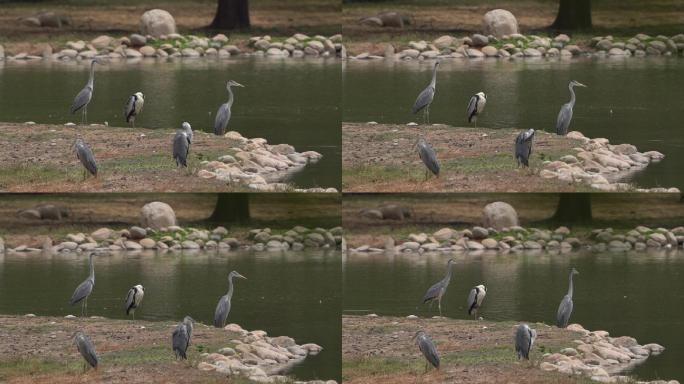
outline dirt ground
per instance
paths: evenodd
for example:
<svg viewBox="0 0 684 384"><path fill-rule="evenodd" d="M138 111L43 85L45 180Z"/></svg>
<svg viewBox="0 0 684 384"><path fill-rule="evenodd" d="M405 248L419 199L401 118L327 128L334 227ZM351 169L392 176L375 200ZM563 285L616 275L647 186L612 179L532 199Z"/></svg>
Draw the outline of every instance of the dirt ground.
<svg viewBox="0 0 684 384"><path fill-rule="evenodd" d="M543 179L537 175L543 160L556 159L571 152L572 148L580 145L578 141L540 131L535 134L532 156L529 169L519 168L513 154L515 138L520 131L511 129L463 128L437 124L414 126L391 124L342 123L343 160L343 192L566 192L587 191L590 187L579 184ZM420 134L435 149L441 168L439 178L432 176L425 182L425 168L413 146Z"/></svg>
<svg viewBox="0 0 684 384"><path fill-rule="evenodd" d="M405 43L411 40L432 40L444 34L452 34L465 35L481 31L482 16L491 9L502 8L511 11L517 18L521 33L528 34L554 34L546 29L554 21L558 8L558 1L544 0L456 0L452 1L434 0L394 0L374 3L352 3L344 5L342 15L342 30L347 43L348 52L358 53L366 51L376 53L383 52L387 42ZM592 14L593 30L572 34L575 38L589 40L590 34L596 35L609 34L616 36L633 36L638 33L674 35L681 32L681 25L684 18L684 3L676 0L661 0L645 2L633 1L607 0L592 3ZM364 26L358 23L362 19L385 11L395 11L410 16L411 24L402 28Z"/></svg>
<svg viewBox="0 0 684 384"><path fill-rule="evenodd" d="M190 149L188 169L177 168L171 152L174 129L151 129L96 126L30 125L7 123L0 123L3 134L0 138L0 146L5 149L0 153L0 191L13 192L187 192L246 191L243 187L231 186L214 179L201 179L195 175L202 160L213 160L227 153L232 146L230 140L199 131L194 131L194 140ZM83 181L83 169L72 147L78 133L90 146L98 164L98 178L89 176Z"/></svg>
<svg viewBox="0 0 684 384"><path fill-rule="evenodd" d="M517 361L513 341L516 323L506 322L471 321L447 319L410 319L394 317L377 317L343 316L342 326L343 364L342 373L344 382L353 384L404 383L521 383L583 383L588 381L582 378L575 378L542 371L537 366L543 353L557 351L572 344L577 335L572 332L541 324L529 324L539 333L531 354L531 363ZM417 330L424 330L433 340L442 360L439 372L432 369L424 374L425 361L412 338Z"/></svg>
<svg viewBox="0 0 684 384"><path fill-rule="evenodd" d="M102 0L69 0L57 2L40 2L4 3L0 9L0 44L6 44L5 48L11 51L29 51L32 43L55 43L78 39L89 40L101 34L121 36L139 32L140 16L147 10L157 8L165 9L173 15L180 33L211 34L216 32L203 29L212 22L216 9L217 0L152 0L142 1L126 0L113 2ZM233 34L225 33L231 37L245 38L248 34L268 34L276 36L288 36L298 32L329 35L340 33L341 28L339 18L340 2L333 0L298 0L295 7L292 3L276 0L251 0L249 6L252 31L239 31ZM22 18L28 17L42 11L51 11L67 15L71 20L71 25L60 29L29 26L21 22Z"/></svg>
<svg viewBox="0 0 684 384"><path fill-rule="evenodd" d="M184 383L193 382L212 383L225 382L226 378L215 373L201 371L195 368L202 352L214 351L226 346L235 335L223 330L196 323L187 361L176 361L171 346L171 335L176 324L168 321L160 322L102 319L67 319L60 317L42 317L0 316L0 369L0 381L10 383L63 383L86 382L129 383ZM98 371L90 370L83 374L83 361L71 338L75 331L81 331L91 338L99 358Z"/></svg>

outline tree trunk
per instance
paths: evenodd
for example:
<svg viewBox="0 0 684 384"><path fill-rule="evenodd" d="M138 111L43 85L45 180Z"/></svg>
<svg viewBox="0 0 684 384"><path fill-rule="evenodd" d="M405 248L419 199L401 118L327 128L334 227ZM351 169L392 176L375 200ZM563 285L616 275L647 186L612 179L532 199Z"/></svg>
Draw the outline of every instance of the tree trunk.
<svg viewBox="0 0 684 384"><path fill-rule="evenodd" d="M570 30L575 30L588 29L592 28L591 9L591 0L559 0L559 9L555 20L551 27L552 29L569 31Z"/></svg>
<svg viewBox="0 0 684 384"><path fill-rule="evenodd" d="M216 14L209 28L216 29L230 30L239 29L248 29L250 24L248 0L218 0L218 4Z"/></svg>
<svg viewBox="0 0 684 384"><path fill-rule="evenodd" d="M212 214L208 220L213 222L226 223L245 223L250 220L249 203L249 195L246 193L219 193L216 205Z"/></svg>
<svg viewBox="0 0 684 384"><path fill-rule="evenodd" d="M591 198L591 193L560 193L556 211L551 220L561 225L584 224L590 223L592 221Z"/></svg>

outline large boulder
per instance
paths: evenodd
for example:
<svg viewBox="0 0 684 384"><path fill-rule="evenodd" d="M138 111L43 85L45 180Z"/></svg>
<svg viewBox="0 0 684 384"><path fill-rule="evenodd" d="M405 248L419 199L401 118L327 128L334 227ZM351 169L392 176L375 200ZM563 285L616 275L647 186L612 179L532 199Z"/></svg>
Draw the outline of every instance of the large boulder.
<svg viewBox="0 0 684 384"><path fill-rule="evenodd" d="M140 26L140 31L142 35L151 35L155 37L159 37L162 35L167 35L177 33L175 20L169 12L161 9L154 9L146 11L141 17Z"/></svg>
<svg viewBox="0 0 684 384"><path fill-rule="evenodd" d="M484 15L482 23L482 30L485 35L493 35L500 38L504 35L510 35L519 33L517 18L510 12L503 9L496 9L488 12Z"/></svg>
<svg viewBox="0 0 684 384"><path fill-rule="evenodd" d="M519 225L518 216L516 211L510 204L503 202L494 202L485 206L483 210L483 226L488 228L491 227L500 230L508 226L508 228Z"/></svg>
<svg viewBox="0 0 684 384"><path fill-rule="evenodd" d="M176 218L175 213L171 207L167 204L162 202L152 202L143 206L141 210L141 226L144 228L149 227L155 229L167 228L176 225Z"/></svg>

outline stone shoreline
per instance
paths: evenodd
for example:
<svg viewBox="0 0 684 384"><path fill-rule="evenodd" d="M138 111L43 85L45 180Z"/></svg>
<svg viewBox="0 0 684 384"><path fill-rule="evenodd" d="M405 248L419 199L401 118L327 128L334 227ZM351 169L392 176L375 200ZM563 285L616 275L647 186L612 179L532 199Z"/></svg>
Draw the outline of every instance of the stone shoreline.
<svg viewBox="0 0 684 384"><path fill-rule="evenodd" d="M225 330L240 335L231 341L231 346L222 348L216 353L202 353L202 360L196 368L203 371L214 371L229 376L240 376L245 377L252 381L262 383L275 383L288 382L292 379L282 374L295 365L303 361L308 356L316 355L322 351L322 347L312 343L297 345L294 339L286 336L269 337L265 331L258 330L254 331L246 331L236 324L229 324L224 327ZM322 384L338 384L333 380L314 380L310 381L295 381L295 383Z"/></svg>
<svg viewBox="0 0 684 384"><path fill-rule="evenodd" d="M52 60L56 61L87 60L98 58L113 59L111 60L153 58L161 59L172 58L215 58L224 59L237 56L242 57L298 58L303 57L342 58L347 56L342 41L342 35L338 34L329 37L318 35L311 37L301 33L296 33L290 37L253 36L246 40L231 41L226 35L220 34L210 37L173 33L156 37L149 35L134 34L117 38L106 35L101 35L88 42L82 40L66 42L64 46L55 47L47 43L39 43L31 51L7 52L0 44L0 61Z"/></svg>
<svg viewBox="0 0 684 384"><path fill-rule="evenodd" d="M280 234L274 234L270 228L256 229L250 230L245 241L231 236L227 229L220 226L212 230L187 227L172 226L158 230L134 226L126 229L115 230L108 228L100 228L89 234L79 233L68 234L62 239L53 240L47 237L40 248L21 244L10 246L0 237L0 253L49 253L47 254L94 252L115 252L151 250L160 252L188 250L214 250L233 251L237 250L268 251L301 251L307 249L340 249L342 242L342 227L337 227L330 229L319 228L311 229L301 226L297 226Z"/></svg>
<svg viewBox="0 0 684 384"><path fill-rule="evenodd" d="M641 225L629 231L620 232L610 228L592 230L590 234L580 237L573 237L569 228L562 226L554 230L531 228L516 226L500 230L476 226L460 230L445 227L431 234L421 233L411 233L406 239L396 240L390 236L386 236L384 248L367 245L342 249L352 253L381 253L385 252L411 254L421 254L430 252L447 253L470 253L493 252L497 253L542 251L555 252L570 252L584 249L598 252L607 251L623 252L630 251L641 251L661 249L671 250L684 249L684 227L680 226L672 229L661 228L653 229Z"/></svg>
<svg viewBox="0 0 684 384"><path fill-rule="evenodd" d="M684 52L684 34L678 34L670 37L661 35L654 37L640 33L629 39L617 39L612 36L597 36L586 42L573 41L571 37L565 34L560 34L552 38L543 36L518 34L503 35L499 38L476 33L469 36L458 37L450 35L443 35L432 41L411 41L406 45L385 44L383 52L361 52L348 57L357 60L386 59L399 60L458 59L497 58L501 59L512 58L534 58L607 57L681 56Z"/></svg>

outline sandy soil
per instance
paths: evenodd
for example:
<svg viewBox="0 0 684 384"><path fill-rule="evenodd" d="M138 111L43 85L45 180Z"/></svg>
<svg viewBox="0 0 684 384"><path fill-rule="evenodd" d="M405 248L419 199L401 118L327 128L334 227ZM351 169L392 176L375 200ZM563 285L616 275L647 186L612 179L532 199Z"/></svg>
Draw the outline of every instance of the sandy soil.
<svg viewBox="0 0 684 384"><path fill-rule="evenodd" d="M343 123L342 130L343 154L343 192L565 192L583 191L590 188L579 184L543 179L537 175L542 160L555 159L570 152L572 148L578 146L578 141L538 131L536 135L529 169L518 169L513 154L513 144L520 131L512 129L497 129L452 127L447 125L413 126L390 124ZM441 168L440 177L432 177L425 181L425 169L413 146L420 133L435 149Z"/></svg>
<svg viewBox="0 0 684 384"><path fill-rule="evenodd" d="M531 363L517 361L514 350L513 339L516 324L511 322L500 323L484 321L471 321L447 319L422 319L410 320L405 318L389 317L374 318L354 316L343 316L342 328L343 350L343 379L345 383L363 384L378 383L440 383L445 382L468 383L577 383L585 380L544 372L536 367L543 352L554 351L570 345L577 336L572 332L540 324L532 324L539 334L531 355ZM436 344L442 362L440 371L431 370L424 375L424 359L411 338L419 330L424 330Z"/></svg>
<svg viewBox="0 0 684 384"><path fill-rule="evenodd" d="M0 154L0 191L21 192L183 192L247 191L240 186L229 186L215 179L202 179L191 173L196 173L202 160L215 160L218 156L227 154L232 145L228 139L220 138L208 133L195 131L190 151L188 169L177 168L171 152L172 141L175 129L152 129L96 126L30 125L6 123L0 123L0 129L3 133L0 144L4 149ZM99 173L97 178L89 177L83 181L83 168L71 147L78 133L90 146L98 163Z"/></svg>
<svg viewBox="0 0 684 384"><path fill-rule="evenodd" d="M199 349L214 351L228 344L234 335L229 332L200 324L196 324L187 362L176 361L171 346L171 334L176 323L102 319L67 319L59 317L46 317L0 316L0 368L0 381L11 383L64 383L83 382L138 383L224 382L225 378L217 374L196 369L200 353ZM83 374L82 359L70 337L77 331L82 331L91 338L101 362L97 371L89 370Z"/></svg>

